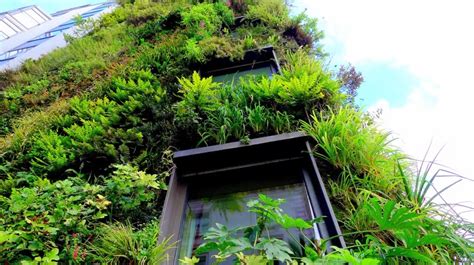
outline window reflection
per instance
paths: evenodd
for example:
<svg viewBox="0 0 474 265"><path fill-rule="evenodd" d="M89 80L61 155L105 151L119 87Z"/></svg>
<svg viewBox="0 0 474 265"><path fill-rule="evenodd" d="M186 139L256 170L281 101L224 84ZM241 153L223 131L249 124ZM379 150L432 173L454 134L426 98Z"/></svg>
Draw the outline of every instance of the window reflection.
<svg viewBox="0 0 474 265"><path fill-rule="evenodd" d="M251 226L256 224L256 215L253 213L249 213L246 205L248 201L257 199L259 194L264 194L273 198L282 198L287 201L280 206L284 212L293 217L297 217L307 220L314 218L308 200L306 189L303 183L292 184L244 192L239 192L215 197L211 197L189 200L186 209L183 233L180 250L180 258L188 257L192 256L195 249L204 242L203 237L206 232L217 223L224 224L230 229L246 226ZM284 240L292 246L298 246L298 242L294 242L294 238L303 241L305 240L297 238L300 235L296 229L290 230L291 236L284 230L274 225L269 225L269 230L270 236ZM199 257L201 261L199 264L212 264L212 255L216 253L211 253ZM308 230L306 234L309 238L315 238L315 231ZM233 264L231 259L222 264Z"/></svg>
<svg viewBox="0 0 474 265"><path fill-rule="evenodd" d="M238 84L240 77L247 76L245 75L265 76L269 76L273 75L276 71L270 66L266 66L268 67L263 67L250 70L245 70L221 75L217 75L213 76L213 81L216 82Z"/></svg>

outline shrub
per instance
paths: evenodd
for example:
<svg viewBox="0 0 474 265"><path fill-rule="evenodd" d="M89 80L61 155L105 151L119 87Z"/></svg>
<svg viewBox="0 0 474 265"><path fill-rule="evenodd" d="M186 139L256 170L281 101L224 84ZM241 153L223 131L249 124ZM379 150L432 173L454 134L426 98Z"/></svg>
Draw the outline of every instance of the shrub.
<svg viewBox="0 0 474 265"><path fill-rule="evenodd" d="M248 6L247 16L251 19L261 20L263 22L267 25L271 27L282 28L289 23L288 16L289 12L286 5L283 1L277 0L258 0L256 4Z"/></svg>
<svg viewBox="0 0 474 265"><path fill-rule="evenodd" d="M51 130L45 133L41 132L35 139L32 149L29 154L29 156L32 160L31 164L34 170L38 170L40 172L46 171L55 172L65 167L75 159L75 155L72 151L72 143L69 137L59 135L55 132Z"/></svg>
<svg viewBox="0 0 474 265"><path fill-rule="evenodd" d="M203 3L192 6L189 10L181 12L183 23L189 31L190 35L195 37L198 40L209 37L218 30L220 29L223 23L228 23L233 20L233 16L230 10L221 3L212 4L208 3Z"/></svg>
<svg viewBox="0 0 474 265"><path fill-rule="evenodd" d="M105 179L106 192L107 196L112 202L113 209L115 209L124 214L133 210L139 210L143 203L152 201L155 197L158 191L161 190L166 189L166 186L162 180L158 180L156 174L148 174L128 164L124 165L116 164L118 165L114 165L115 170L110 178Z"/></svg>
<svg viewBox="0 0 474 265"><path fill-rule="evenodd" d="M9 197L1 197L0 220L2 227L0 234L0 261L14 264L21 261L41 259L45 262L48 258L56 261L58 258L65 259L72 257L74 251L69 244L75 237L78 244L85 242L92 233L95 225L106 216L105 210L111 204L102 194L103 190L100 186L88 184L78 178L71 178L53 183L46 179L38 179L32 183L32 187L14 188Z"/></svg>
<svg viewBox="0 0 474 265"><path fill-rule="evenodd" d="M204 39L199 42L199 46L202 47L202 51L206 58L228 58L232 61L233 60L238 60L244 58L244 49L243 44L237 43L228 36L214 36Z"/></svg>

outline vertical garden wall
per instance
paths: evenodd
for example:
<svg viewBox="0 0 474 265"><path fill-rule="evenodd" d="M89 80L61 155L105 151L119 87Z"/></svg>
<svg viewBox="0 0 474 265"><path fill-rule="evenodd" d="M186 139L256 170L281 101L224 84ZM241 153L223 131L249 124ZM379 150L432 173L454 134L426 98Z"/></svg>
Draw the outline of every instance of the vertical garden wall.
<svg viewBox="0 0 474 265"><path fill-rule="evenodd" d="M371 116L359 110L353 103L356 87L350 87L351 81L329 68L327 56L319 43L323 35L315 21L304 14L290 16L285 2L278 0L192 1L124 1L111 13L88 25L93 31L81 38L69 37L69 46L54 51L35 61L27 61L19 69L0 72L0 254L0 262L7 264L160 264L166 261L165 251L176 242L158 242L160 216L168 180L173 169L172 154L177 150L236 141L247 142L253 138L303 130L312 138L325 185L348 247L326 255L324 242L312 242L301 254L269 255L268 247L256 248L256 244L241 251L254 248L254 255L245 255L240 251L224 253L244 264L269 264L274 260L314 265L324 261L360 264L450 263L472 257L473 246L467 237L473 227L444 212L425 195L430 184L423 172L413 172L403 153L390 145L389 135L376 127ZM213 82L212 76L203 75L206 65L220 58L237 63L249 52L272 46L278 59L281 71L272 75L247 75L229 82ZM271 210L272 199L263 197L258 209ZM197 261L190 257L182 263L193 264ZM279 252L286 246L271 245ZM301 229L306 229L308 224L300 223Z"/></svg>

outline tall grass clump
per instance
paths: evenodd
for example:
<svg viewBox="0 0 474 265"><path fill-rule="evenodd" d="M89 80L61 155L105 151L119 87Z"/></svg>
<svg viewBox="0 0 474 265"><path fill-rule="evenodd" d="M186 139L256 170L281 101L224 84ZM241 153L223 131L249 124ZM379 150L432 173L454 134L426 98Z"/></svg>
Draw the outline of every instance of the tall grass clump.
<svg viewBox="0 0 474 265"><path fill-rule="evenodd" d="M162 264L166 261L169 261L166 255L166 251L174 245L166 240L158 244L159 224L157 221L152 221L140 230L136 230L133 226L128 223L117 223L109 225L103 225L100 229L99 237L89 246L93 256L98 260L106 264L140 265L143 264Z"/></svg>

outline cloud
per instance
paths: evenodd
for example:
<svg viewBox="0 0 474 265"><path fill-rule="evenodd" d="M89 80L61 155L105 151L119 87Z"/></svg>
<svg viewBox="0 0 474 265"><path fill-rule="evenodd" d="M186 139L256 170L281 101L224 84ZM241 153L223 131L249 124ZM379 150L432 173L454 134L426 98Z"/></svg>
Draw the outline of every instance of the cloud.
<svg viewBox="0 0 474 265"><path fill-rule="evenodd" d="M474 36L471 31L474 20L472 13L472 2L456 0L452 1L378 1L374 0L346 1L339 0L331 1L298 0L294 3L298 8L307 7L309 15L318 17L326 35L326 46L337 45L341 51L337 61L350 62L356 65L375 63L382 63L408 70L418 81L418 86L410 88L410 93L405 103L396 107L390 105L390 99L382 99L374 106L383 108L381 124L384 128L393 132L399 139L396 143L410 156L421 159L432 141L434 151L445 146L437 162L448 166L467 177L474 178L474 109L474 71L472 65L474 61ZM474 183L467 181L463 181L447 192L446 196L450 202L465 201L474 201ZM438 181L441 186L449 182ZM470 214L469 218L474 221L474 214ZM379 85L383 90L384 84Z"/></svg>

